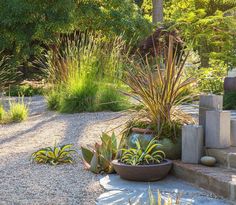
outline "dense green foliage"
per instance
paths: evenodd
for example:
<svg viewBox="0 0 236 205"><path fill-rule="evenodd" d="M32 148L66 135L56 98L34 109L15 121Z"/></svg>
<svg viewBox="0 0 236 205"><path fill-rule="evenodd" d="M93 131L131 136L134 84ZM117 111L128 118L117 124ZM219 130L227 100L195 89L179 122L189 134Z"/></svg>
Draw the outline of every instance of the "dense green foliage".
<svg viewBox="0 0 236 205"><path fill-rule="evenodd" d="M210 67L206 68L195 68L197 67L192 68L188 68L187 71L188 75L193 77L196 78L196 87L195 92L199 93L216 94L221 94L224 92L224 88L223 83L224 85L224 79L227 74L227 69L225 65L221 62L217 62L219 61L212 63L211 62Z"/></svg>
<svg viewBox="0 0 236 205"><path fill-rule="evenodd" d="M164 2L164 25L171 28L175 27L179 30L180 34L189 47L190 47L200 55L201 67L209 67L210 59L223 60L228 66L230 68L236 65L235 55L236 49L236 16L235 18L236 0L166 0ZM152 0L144 0L141 7L145 18L151 21L152 9Z"/></svg>
<svg viewBox="0 0 236 205"><path fill-rule="evenodd" d="M210 59L222 60L230 67L236 65L235 55L236 47L236 20L233 10L231 13L229 9L234 10L236 7L236 2L233 0L226 0L222 1L216 0L173 0L170 5L170 6L166 8L166 21L168 21L175 24L173 25L178 28L185 41L200 55L201 67L209 67Z"/></svg>
<svg viewBox="0 0 236 205"><path fill-rule="evenodd" d="M42 95L43 93L43 88L41 87L33 86L29 84L25 84L21 85L17 85L9 86L9 87L6 91L6 95L9 96L25 96L25 97L37 95Z"/></svg>
<svg viewBox="0 0 236 205"><path fill-rule="evenodd" d="M1 51L0 54L0 91L9 84L14 83L18 75L19 77L20 73L17 72L15 68L10 65L10 58L9 56L5 56Z"/></svg>
<svg viewBox="0 0 236 205"><path fill-rule="evenodd" d="M228 91L224 93L223 100L223 106L225 110L236 110L236 92L234 91Z"/></svg>
<svg viewBox="0 0 236 205"><path fill-rule="evenodd" d="M87 30L99 32L100 31L106 36L110 38L114 37L114 35L123 35L126 40L130 40L134 35L138 38L145 36L150 30L150 24L142 16L136 4L134 4L132 0L123 0L122 4L116 0L80 0L76 1L72 0L63 1L65 0L44 1L34 0L12 0L10 1L0 0L0 28L1 32L0 41L0 50L3 50L7 54L14 55L15 65L23 63L24 67L28 67L33 57L40 52L43 48L52 46L54 44L55 40L59 38L60 34L70 33L76 31L83 31Z"/></svg>

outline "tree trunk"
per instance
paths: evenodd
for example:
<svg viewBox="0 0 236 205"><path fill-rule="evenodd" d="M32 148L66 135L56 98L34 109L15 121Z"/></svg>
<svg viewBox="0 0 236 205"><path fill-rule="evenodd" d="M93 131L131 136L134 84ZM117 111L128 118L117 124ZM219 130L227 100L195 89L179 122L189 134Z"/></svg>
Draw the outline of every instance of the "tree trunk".
<svg viewBox="0 0 236 205"><path fill-rule="evenodd" d="M153 7L153 11L152 20L154 24L156 24L162 22L163 22L163 0L152 0Z"/></svg>

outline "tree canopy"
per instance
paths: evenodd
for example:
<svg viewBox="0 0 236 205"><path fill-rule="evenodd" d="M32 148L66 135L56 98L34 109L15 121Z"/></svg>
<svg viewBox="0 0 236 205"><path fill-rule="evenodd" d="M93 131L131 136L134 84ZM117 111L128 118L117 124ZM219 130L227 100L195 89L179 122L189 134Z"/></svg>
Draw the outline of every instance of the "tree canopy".
<svg viewBox="0 0 236 205"><path fill-rule="evenodd" d="M186 43L192 47L199 55L201 60L201 66L204 67L209 66L210 59L214 59L219 60L219 59L227 64L229 68L236 66L236 19L235 15L236 5L236 0L164 0L164 24L171 28L177 28L180 32L180 34ZM152 11L152 0L142 0L144 1L139 1L144 17L150 21L151 21Z"/></svg>
<svg viewBox="0 0 236 205"><path fill-rule="evenodd" d="M1 32L0 39L0 51L2 50L6 53L14 56L20 63L28 61L30 57L40 52L43 46L50 44L60 34L86 30L99 31L105 36L119 35L123 35L125 39L130 40L135 34L137 38L141 38L151 31L151 25L148 21L144 19L137 5L131 0L123 0L121 4L118 0L55 0L51 1L45 0L12 0L10 1L0 0L0 28Z"/></svg>
<svg viewBox="0 0 236 205"><path fill-rule="evenodd" d="M224 61L230 67L235 66L236 64L235 53L236 55L236 18L230 11L234 10L236 6L236 2L233 0L226 0L222 1L216 0L173 0L171 4L166 11L166 20L172 23L180 30L182 35L187 42L192 44L194 50L197 51L201 58L201 66L205 67L209 65L209 59L215 59Z"/></svg>

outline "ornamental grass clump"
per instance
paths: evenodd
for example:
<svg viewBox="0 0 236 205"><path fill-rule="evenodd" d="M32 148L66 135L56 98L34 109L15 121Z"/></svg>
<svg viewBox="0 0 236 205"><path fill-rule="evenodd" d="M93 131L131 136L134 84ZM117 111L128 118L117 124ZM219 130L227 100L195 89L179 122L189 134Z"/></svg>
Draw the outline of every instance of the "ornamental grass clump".
<svg viewBox="0 0 236 205"><path fill-rule="evenodd" d="M63 37L54 48L48 51L44 56L43 60L40 61L40 65L44 67L49 83L52 86L46 97L49 108L62 112L68 113L83 112L89 112L105 110L115 111L125 109L127 104L129 104L126 97L121 97L122 95L119 88L121 83L120 80L123 76L123 68L124 70L123 59L125 45L121 38L117 38L112 42L106 42L102 41L99 35L83 34L76 35L72 38L71 36Z"/></svg>
<svg viewBox="0 0 236 205"><path fill-rule="evenodd" d="M139 111L135 111L135 119L150 127L154 128L157 134L161 135L163 128L170 127L170 130L175 130L176 125L193 122L192 117L182 111L179 106L193 97L192 95L185 95L186 88L196 81L192 77L186 78L184 74L184 66L188 56L188 54L177 55L177 49L173 49L173 40L170 36L168 51L167 50L168 55L163 60L164 63L158 63L155 65L150 65L148 59L140 61L130 61L131 67L127 72L125 83L129 86L130 92L126 94L137 100L142 107ZM170 134L175 138L175 133Z"/></svg>
<svg viewBox="0 0 236 205"><path fill-rule="evenodd" d="M8 85L14 82L15 82L16 78L21 74L16 70L16 68L11 65L10 60L11 60L10 56L8 56L4 55L2 51L0 51L0 90L5 88Z"/></svg>
<svg viewBox="0 0 236 205"><path fill-rule="evenodd" d="M10 100L9 105L10 107L9 108L8 115L10 119L10 121L15 122L20 122L26 120L28 116L28 112L29 113L27 105L24 102L24 100L22 96L21 101L22 102L18 102L14 101L12 103Z"/></svg>

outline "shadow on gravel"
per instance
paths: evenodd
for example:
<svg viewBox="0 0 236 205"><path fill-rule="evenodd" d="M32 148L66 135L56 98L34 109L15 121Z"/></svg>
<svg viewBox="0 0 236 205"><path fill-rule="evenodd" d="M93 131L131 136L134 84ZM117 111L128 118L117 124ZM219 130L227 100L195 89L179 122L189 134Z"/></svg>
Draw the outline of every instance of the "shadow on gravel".
<svg viewBox="0 0 236 205"><path fill-rule="evenodd" d="M0 145L11 142L12 141L23 135L28 134L26 133L32 132L41 127L47 123L51 122L57 118L59 116L55 116L53 117L49 118L51 119L44 120L38 123L32 127L28 129L21 132L18 132L17 134L10 136L6 139L0 140Z"/></svg>

